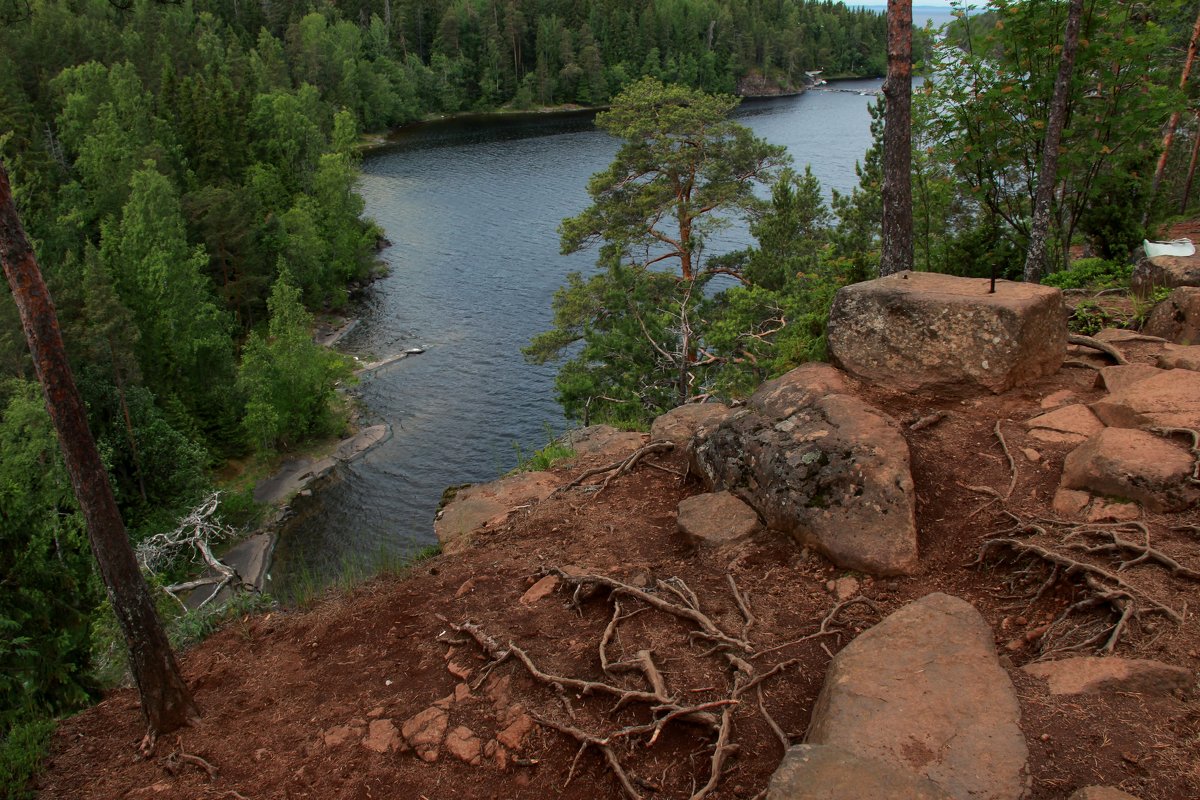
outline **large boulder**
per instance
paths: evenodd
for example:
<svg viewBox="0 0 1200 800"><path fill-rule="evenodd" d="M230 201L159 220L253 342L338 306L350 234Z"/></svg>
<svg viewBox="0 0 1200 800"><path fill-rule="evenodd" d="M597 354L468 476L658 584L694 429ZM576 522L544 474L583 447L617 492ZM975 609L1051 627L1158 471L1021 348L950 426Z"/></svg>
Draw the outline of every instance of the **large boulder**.
<svg viewBox="0 0 1200 800"><path fill-rule="evenodd" d="M434 532L445 553L461 552L469 546L471 534L480 529L501 524L516 507L544 499L556 490L561 482L552 472L526 472L512 475L490 483L471 486L458 490L453 497L443 508L434 522Z"/></svg>
<svg viewBox="0 0 1200 800"><path fill-rule="evenodd" d="M811 362L799 366L779 377L761 384L748 401L747 406L754 411L776 420L782 420L826 395L835 394L854 394L857 387L852 379L836 367L823 362Z"/></svg>
<svg viewBox="0 0 1200 800"><path fill-rule="evenodd" d="M860 757L877 760L928 778L957 800L1018 800L1027 789L1026 762L1028 753L1020 724L1020 707L1008 675L1000 665L994 648L992 631L976 609L963 600L937 592L905 606L849 643L831 662L821 694L814 707L806 743L834 746Z"/></svg>
<svg viewBox="0 0 1200 800"><path fill-rule="evenodd" d="M1173 256L1163 255L1150 258L1142 257L1135 266L1131 278L1131 289L1140 298L1149 297L1155 288L1164 287L1172 289L1183 286L1200 287L1200 253L1189 256Z"/></svg>
<svg viewBox="0 0 1200 800"><path fill-rule="evenodd" d="M694 448L690 466L712 490L728 490L748 501L771 528L785 532L828 556L837 565L879 575L911 574L918 566L914 492L908 446L895 420L856 397L840 394L820 396L799 382L787 392L780 392L758 406L791 414L781 417L753 410L755 403L733 415Z"/></svg>
<svg viewBox="0 0 1200 800"><path fill-rule="evenodd" d="M1157 367L1164 369L1183 369L1195 371L1200 371L1200 345L1179 345L1167 344L1156 360Z"/></svg>
<svg viewBox="0 0 1200 800"><path fill-rule="evenodd" d="M854 755L838 748L820 745L802 744L789 749L771 779L765 800L955 800L930 780L883 762Z"/></svg>
<svg viewBox="0 0 1200 800"><path fill-rule="evenodd" d="M944 394L968 394L983 390L998 393L1057 372L1066 352L1066 315L1060 290L1033 284L997 281L995 294L989 294L989 281L931 273L905 272L841 288L837 293L829 317L828 338L831 361L845 371L868 382L907 391L934 391Z"/></svg>
<svg viewBox="0 0 1200 800"><path fill-rule="evenodd" d="M1106 426L1127 428L1176 427L1200 428L1200 372L1182 369L1164 370L1142 380L1123 386L1089 407Z"/></svg>
<svg viewBox="0 0 1200 800"><path fill-rule="evenodd" d="M650 432L651 441L666 440L681 446L686 445L695 435L713 429L733 412L729 407L720 403L695 403L680 406L658 417L653 421Z"/></svg>
<svg viewBox="0 0 1200 800"><path fill-rule="evenodd" d="M1188 286L1174 289L1164 301L1155 306L1144 325L1142 332L1148 335L1160 337L1176 343L1189 345L1200 344L1200 288Z"/></svg>
<svg viewBox="0 0 1200 800"><path fill-rule="evenodd" d="M1167 439L1142 430L1118 428L1106 428L1070 453L1064 462L1061 486L1067 489L1084 490L1096 495L1121 497L1136 501L1153 511L1178 511L1188 508L1200 498L1200 488L1191 482L1195 461L1193 456Z"/></svg>

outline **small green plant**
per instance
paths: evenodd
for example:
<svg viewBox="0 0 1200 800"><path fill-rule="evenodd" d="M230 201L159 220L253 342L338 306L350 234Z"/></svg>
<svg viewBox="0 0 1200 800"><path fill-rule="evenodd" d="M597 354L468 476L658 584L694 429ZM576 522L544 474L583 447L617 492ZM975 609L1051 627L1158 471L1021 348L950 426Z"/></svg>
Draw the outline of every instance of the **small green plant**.
<svg viewBox="0 0 1200 800"><path fill-rule="evenodd" d="M1171 292L1169 287L1155 287L1149 297L1142 299L1134 297L1134 304L1132 326L1139 330L1143 328L1154 308L1160 303L1167 299Z"/></svg>
<svg viewBox="0 0 1200 800"><path fill-rule="evenodd" d="M540 471L549 469L558 462L574 457L575 453L573 449L559 437L555 435L552 428L547 424L545 428L547 439L547 443L543 448L536 450L527 458L523 457L521 448L518 442L513 443L517 459L517 466L509 474L521 472Z"/></svg>
<svg viewBox="0 0 1200 800"><path fill-rule="evenodd" d="M1094 300L1085 300L1078 303L1068 321L1068 327L1072 332L1090 336L1108 326L1110 318L1106 311Z"/></svg>
<svg viewBox="0 0 1200 800"><path fill-rule="evenodd" d="M55 726L54 720L41 718L14 723L0 740L0 796L14 800L32 799L37 793L29 787L31 780L40 772L42 763L48 751L50 738Z"/></svg>
<svg viewBox="0 0 1200 800"><path fill-rule="evenodd" d="M1133 265L1093 257L1074 260L1069 268L1050 274L1043 280L1043 284L1063 289L1090 289L1096 291L1126 287L1130 284Z"/></svg>

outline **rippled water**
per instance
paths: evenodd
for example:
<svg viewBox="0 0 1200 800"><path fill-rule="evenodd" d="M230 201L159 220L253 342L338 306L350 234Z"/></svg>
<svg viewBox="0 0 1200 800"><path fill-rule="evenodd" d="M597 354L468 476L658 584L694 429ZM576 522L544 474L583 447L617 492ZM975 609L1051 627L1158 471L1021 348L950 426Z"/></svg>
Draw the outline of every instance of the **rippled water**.
<svg viewBox="0 0 1200 800"><path fill-rule="evenodd" d="M357 313L363 320L341 346L361 358L385 356L415 345L427 351L383 369L358 387L370 420L390 423L394 437L352 464L340 467L333 483L307 501L280 538L272 571L275 591L284 593L299 573L319 580L334 577L346 563L384 553L405 554L433 542L432 520L443 490L449 485L491 480L516 465L516 446L527 454L567 427L553 394L554 366L526 365L519 349L550 323L552 295L569 271L590 269L596 256L591 251L566 257L559 255L557 224L587 206L587 179L612 161L618 142L592 128L590 115L502 121L461 121L424 126L406 134L393 149L366 158L360 188L368 210L394 244L383 253L391 274L375 284ZM856 90L878 88L878 81L837 83L852 92L810 92L799 97L746 102L737 117L765 139L787 146L800 169L808 162L825 187L849 190L856 182L854 166L869 144L868 99ZM744 242L745 232L730 232L723 246Z"/></svg>

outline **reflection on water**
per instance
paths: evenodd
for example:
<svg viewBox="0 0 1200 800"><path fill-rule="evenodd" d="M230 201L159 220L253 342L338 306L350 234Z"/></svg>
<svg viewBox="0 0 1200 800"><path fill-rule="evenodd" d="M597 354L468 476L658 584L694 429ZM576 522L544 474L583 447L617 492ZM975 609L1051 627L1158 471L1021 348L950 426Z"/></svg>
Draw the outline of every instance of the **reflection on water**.
<svg viewBox="0 0 1200 800"><path fill-rule="evenodd" d="M290 576L333 577L344 564L386 553L405 554L433 542L432 519L445 486L491 480L516 465L516 448L527 454L567 427L553 394L554 365L534 366L524 363L519 349L550 324L552 295L569 271L591 269L596 254L559 255L557 223L587 206L586 181L611 161L618 142L592 128L589 112L560 117L534 116L427 124L403 133L392 148L366 158L360 188L368 210L394 244L382 254L391 271L353 312L363 319L341 346L365 360L416 346L426 350L364 380L358 389L370 421L392 424L394 437L356 461L339 469L331 485L305 501L303 511L281 536L272 571L276 591L285 591ZM760 136L787 147L801 169L808 162L825 187L847 191L855 184L854 166L869 144L868 97L819 91L797 97L745 102L736 115ZM747 244L745 231L732 230L710 244L710 253ZM878 81L850 82L853 87L878 88Z"/></svg>

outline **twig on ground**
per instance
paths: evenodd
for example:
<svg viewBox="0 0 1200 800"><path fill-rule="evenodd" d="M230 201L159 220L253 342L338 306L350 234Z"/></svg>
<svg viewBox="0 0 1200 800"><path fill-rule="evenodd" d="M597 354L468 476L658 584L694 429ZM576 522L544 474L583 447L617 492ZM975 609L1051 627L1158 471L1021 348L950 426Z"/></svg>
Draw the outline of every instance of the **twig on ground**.
<svg viewBox="0 0 1200 800"><path fill-rule="evenodd" d="M1010 451L1004 436L1002 432L1000 420L997 420L994 429L994 433L1000 443L1004 454L1008 461L1011 475L1009 486L1005 494L1003 499L1007 500L1012 495L1017 483L1018 477L1018 471L1017 464Z"/></svg>
<svg viewBox="0 0 1200 800"><path fill-rule="evenodd" d="M666 440L658 440L645 445L623 459L601 467L591 468L563 486L557 491L564 491L581 485L584 480L600 474L609 473L596 490L596 494L602 492L612 480L627 473L640 461L650 454L670 451L675 447L674 443Z"/></svg>
<svg viewBox="0 0 1200 800"><path fill-rule="evenodd" d="M173 775L178 771L180 763L193 765L205 771L210 780L216 780L219 775L218 769L206 760L199 756L187 753L183 748L181 737L176 737L176 744L177 750L165 758L164 768Z"/></svg>
<svg viewBox="0 0 1200 800"><path fill-rule="evenodd" d="M934 426L949 417L949 412L944 410L939 410L917 420L910 425L908 429L912 432L916 432Z"/></svg>
<svg viewBox="0 0 1200 800"><path fill-rule="evenodd" d="M756 619L750 608L749 595L748 593L743 594L739 589L733 575L727 573L726 577L738 607L744 617L745 623L743 626L741 635L742 639L749 641L749 631L756 621Z"/></svg>

